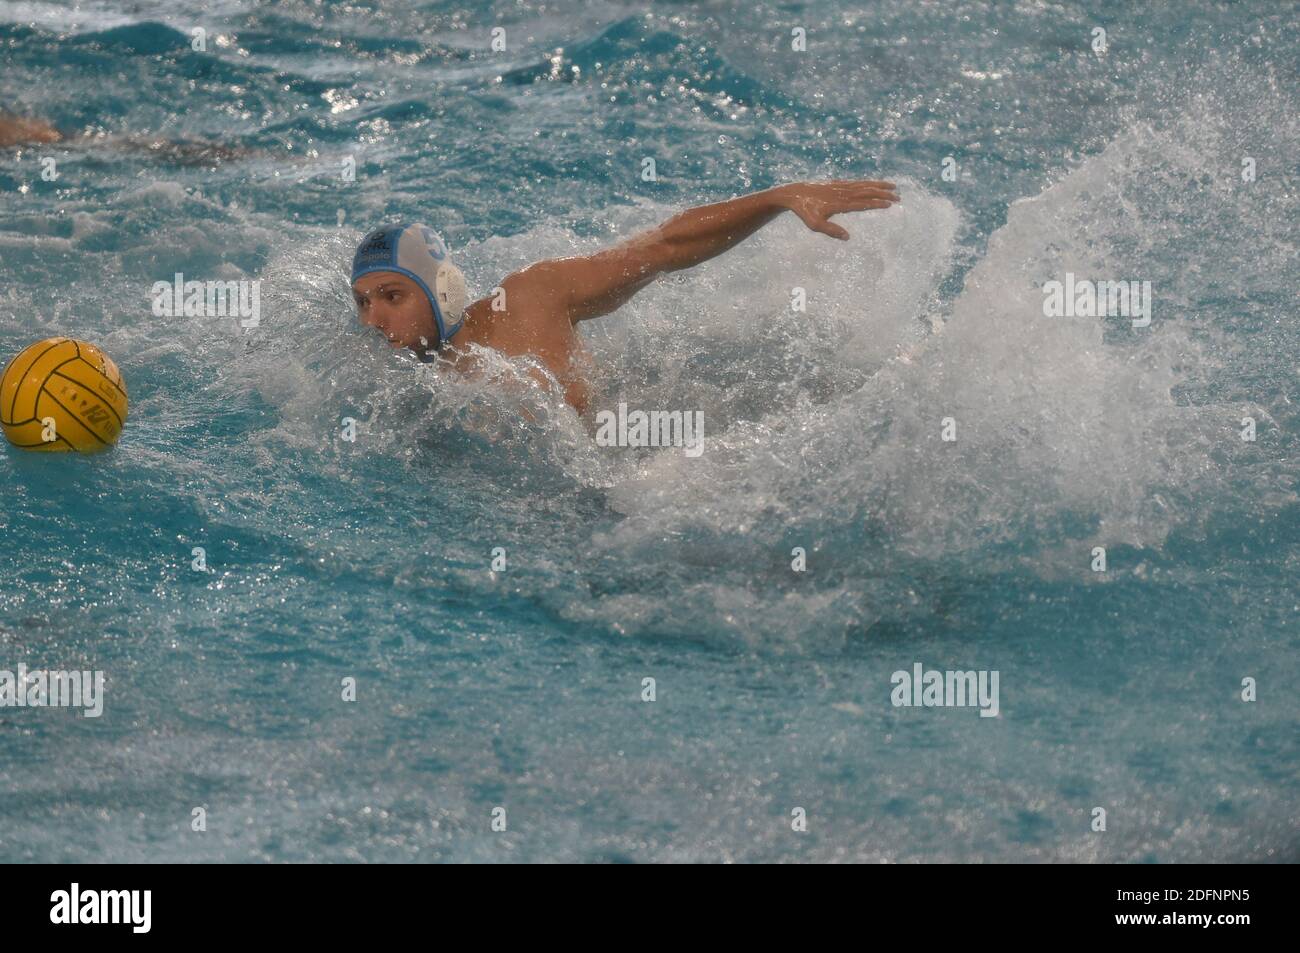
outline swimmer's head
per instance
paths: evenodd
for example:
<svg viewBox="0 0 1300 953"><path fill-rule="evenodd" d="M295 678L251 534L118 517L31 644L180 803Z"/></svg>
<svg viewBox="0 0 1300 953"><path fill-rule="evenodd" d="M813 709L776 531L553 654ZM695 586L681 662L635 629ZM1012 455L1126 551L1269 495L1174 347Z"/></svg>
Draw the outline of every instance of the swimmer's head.
<svg viewBox="0 0 1300 953"><path fill-rule="evenodd" d="M460 329L467 297L464 276L451 262L444 243L431 229L419 224L400 224L380 228L367 235L355 253L352 269L352 288L362 322L383 332L394 347L409 347L422 356L445 345Z"/></svg>

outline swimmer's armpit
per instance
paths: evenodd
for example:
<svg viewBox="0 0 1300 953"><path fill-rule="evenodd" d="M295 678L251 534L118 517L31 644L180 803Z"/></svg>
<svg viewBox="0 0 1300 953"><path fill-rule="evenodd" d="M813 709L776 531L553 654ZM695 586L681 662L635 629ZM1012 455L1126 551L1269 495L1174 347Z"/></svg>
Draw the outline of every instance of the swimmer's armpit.
<svg viewBox="0 0 1300 953"><path fill-rule="evenodd" d="M33 143L48 143L62 141L64 137L59 131L43 120L23 117L0 113L0 148Z"/></svg>

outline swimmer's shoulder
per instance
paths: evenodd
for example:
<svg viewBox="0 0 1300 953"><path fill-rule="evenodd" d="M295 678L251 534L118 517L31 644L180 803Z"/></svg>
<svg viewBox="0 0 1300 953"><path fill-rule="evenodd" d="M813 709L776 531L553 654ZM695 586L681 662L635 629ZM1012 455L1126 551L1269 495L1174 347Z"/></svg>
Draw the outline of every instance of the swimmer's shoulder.
<svg viewBox="0 0 1300 953"><path fill-rule="evenodd" d="M497 325L505 322L517 330L545 331L570 326L568 299L563 283L562 272L553 259L536 262L510 274L486 295L471 304L466 313L479 323Z"/></svg>

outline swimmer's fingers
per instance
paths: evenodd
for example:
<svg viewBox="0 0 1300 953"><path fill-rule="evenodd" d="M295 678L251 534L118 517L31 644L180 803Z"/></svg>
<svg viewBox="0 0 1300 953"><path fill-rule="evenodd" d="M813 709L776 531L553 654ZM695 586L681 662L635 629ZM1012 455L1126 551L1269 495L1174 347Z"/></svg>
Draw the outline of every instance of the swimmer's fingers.
<svg viewBox="0 0 1300 953"><path fill-rule="evenodd" d="M889 208L899 201L897 195L883 190L872 189L823 200L815 204L822 217L851 212Z"/></svg>
<svg viewBox="0 0 1300 953"><path fill-rule="evenodd" d="M857 211L888 208L899 201L896 197L872 197L868 198L850 200L837 207L831 214L836 214L843 212Z"/></svg>
<svg viewBox="0 0 1300 953"><path fill-rule="evenodd" d="M895 183L884 180L854 180L842 179L840 180L830 180L827 184L839 187L866 188L870 188L883 189L891 191L896 191L896 187Z"/></svg>
<svg viewBox="0 0 1300 953"><path fill-rule="evenodd" d="M825 183L808 188L805 193L806 197L826 204L827 215L842 212L881 208L900 201L897 191L890 183L866 182L837 182Z"/></svg>
<svg viewBox="0 0 1300 953"><path fill-rule="evenodd" d="M815 211L803 206L795 206L794 210L810 229L840 240L847 240L849 236L848 230L828 220L830 216L844 212L888 208L892 205L892 201L881 199L873 199L841 207L836 207L822 211Z"/></svg>
<svg viewBox="0 0 1300 953"><path fill-rule="evenodd" d="M899 196L896 187L890 183L861 182L847 185L841 188L838 194L846 199L853 200L885 199L892 202L899 202Z"/></svg>
<svg viewBox="0 0 1300 953"><path fill-rule="evenodd" d="M849 233L842 227L829 221L828 214L834 214L834 212L825 212L802 203L793 206L793 210L810 229L840 240L845 240L849 239Z"/></svg>
<svg viewBox="0 0 1300 953"><path fill-rule="evenodd" d="M788 204L810 229L840 240L847 240L850 234L842 227L829 221L830 216L848 212L888 208L900 200L891 183L870 180L862 181L843 180L823 183L801 183L791 187L790 195L795 199Z"/></svg>
<svg viewBox="0 0 1300 953"><path fill-rule="evenodd" d="M835 180L827 184L836 195L844 198L883 197L895 201L899 200L897 186L892 182L877 180Z"/></svg>
<svg viewBox="0 0 1300 953"><path fill-rule="evenodd" d="M833 203L835 212L854 211L876 208L884 208L900 201L896 194L879 190L868 190L859 194L847 195L839 198Z"/></svg>
<svg viewBox="0 0 1300 953"><path fill-rule="evenodd" d="M842 227L823 218L819 224L812 226L814 230L830 236L839 240L846 240L850 237L848 231Z"/></svg>

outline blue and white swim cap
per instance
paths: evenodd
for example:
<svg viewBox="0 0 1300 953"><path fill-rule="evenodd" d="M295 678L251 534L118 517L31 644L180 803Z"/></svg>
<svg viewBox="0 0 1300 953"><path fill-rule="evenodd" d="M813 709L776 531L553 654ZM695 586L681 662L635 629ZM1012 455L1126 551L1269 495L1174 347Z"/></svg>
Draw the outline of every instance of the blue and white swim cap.
<svg viewBox="0 0 1300 953"><path fill-rule="evenodd" d="M367 235L358 248L353 259L351 282L355 283L360 276L375 272L396 272L414 280L430 301L439 335L436 347L440 347L452 338L462 326L467 297L466 284L462 273L450 260L445 244L435 232L424 225L403 223L379 228Z"/></svg>

